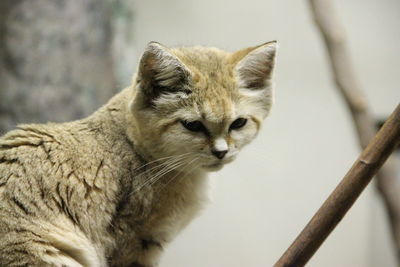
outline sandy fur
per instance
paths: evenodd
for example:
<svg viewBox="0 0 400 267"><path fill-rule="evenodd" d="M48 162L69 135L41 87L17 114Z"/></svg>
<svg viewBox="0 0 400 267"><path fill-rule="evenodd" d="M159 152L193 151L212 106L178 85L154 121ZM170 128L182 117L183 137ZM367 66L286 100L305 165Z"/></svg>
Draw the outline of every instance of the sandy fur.
<svg viewBox="0 0 400 267"><path fill-rule="evenodd" d="M22 125L0 138L0 266L156 266L163 249L202 209L208 198L207 165L223 164L232 161L242 147L250 142L258 133L261 121L268 115L272 102L272 89L269 82L273 64L270 54L261 59L252 53L271 53L271 44L265 44L269 49L254 47L234 53L204 47L170 49L152 42L147 49L131 86L125 89L92 115L82 120L59 124ZM202 120L208 131L207 135L190 132L179 123L183 120ZM239 131L229 131L229 125L239 116L249 118L246 127ZM222 161L211 154L212 149L230 150ZM246 78L259 85L265 83L264 88L243 88ZM262 66L262 70L254 72L245 68L251 65L253 69ZM256 95L246 94L246 90L253 90ZM266 69L264 64L272 64Z"/></svg>

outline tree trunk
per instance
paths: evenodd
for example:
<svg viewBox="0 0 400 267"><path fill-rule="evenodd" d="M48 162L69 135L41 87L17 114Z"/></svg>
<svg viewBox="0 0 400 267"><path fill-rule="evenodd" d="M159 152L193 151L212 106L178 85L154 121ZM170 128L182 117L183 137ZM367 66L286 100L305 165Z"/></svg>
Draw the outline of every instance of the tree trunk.
<svg viewBox="0 0 400 267"><path fill-rule="evenodd" d="M38 122L52 121L57 122L80 118L90 113L110 98L118 89L118 75L116 65L122 53L115 53L115 43L120 47L126 45L126 39L115 42L115 38L119 38L123 35L118 33L121 27L121 13L125 19L122 23L131 24L130 6L124 6L124 1L90 0L75 1L59 0L2 0L0 6L0 134L14 128L17 123ZM113 23L118 20L119 24Z"/></svg>

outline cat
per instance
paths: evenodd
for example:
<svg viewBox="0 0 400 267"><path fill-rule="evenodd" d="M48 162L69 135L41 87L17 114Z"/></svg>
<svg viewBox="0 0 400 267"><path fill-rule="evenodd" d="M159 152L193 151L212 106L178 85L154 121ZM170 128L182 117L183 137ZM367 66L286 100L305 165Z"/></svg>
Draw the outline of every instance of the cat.
<svg viewBox="0 0 400 267"><path fill-rule="evenodd" d="M169 48L157 42L149 42L140 60L138 70L134 76L131 85L112 98L109 102L87 118L67 123L29 124L22 125L0 138L0 266L77 266L94 267L157 266L164 247L199 213L208 199L208 172L218 170L235 159L241 148L253 140L259 131L263 120L269 113L273 99L272 77L275 61L276 41L230 53L216 48L198 47Z"/></svg>

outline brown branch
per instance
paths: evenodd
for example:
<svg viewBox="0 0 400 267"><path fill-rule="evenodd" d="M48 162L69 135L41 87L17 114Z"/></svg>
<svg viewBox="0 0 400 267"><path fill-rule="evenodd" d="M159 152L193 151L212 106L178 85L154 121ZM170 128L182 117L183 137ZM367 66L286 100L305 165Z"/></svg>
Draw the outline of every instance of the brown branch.
<svg viewBox="0 0 400 267"><path fill-rule="evenodd" d="M354 72L350 58L343 28L337 16L331 0L310 0L311 9L316 23L323 37L328 53L334 80L350 112L358 135L361 148L366 148L358 160L300 234L275 265L275 267L288 266L302 266L308 261L343 217L355 201L386 159L399 143L400 135L400 104L396 109L388 121L368 146L367 145L376 131L375 121L371 114L364 94ZM377 176L378 180L378 187L384 200L389 217L399 260L400 252L400 186L396 179L396 166L395 157L391 157L386 165L382 167Z"/></svg>
<svg viewBox="0 0 400 267"><path fill-rule="evenodd" d="M335 9L331 0L310 0L311 9L316 23L323 37L328 52L334 79L338 89L349 109L355 126L361 148L365 148L367 144L376 131L375 121L373 117L370 113L366 98L356 77L351 61L343 27L340 22ZM400 263L400 186L399 177L396 177L396 169L400 164L393 155L377 174L377 186L385 204L392 232L398 260Z"/></svg>
<svg viewBox="0 0 400 267"><path fill-rule="evenodd" d="M400 142L400 104L395 110L381 129L364 150L340 183L335 189L296 239L274 266L276 267L293 266L304 266L344 216L354 203L375 174Z"/></svg>

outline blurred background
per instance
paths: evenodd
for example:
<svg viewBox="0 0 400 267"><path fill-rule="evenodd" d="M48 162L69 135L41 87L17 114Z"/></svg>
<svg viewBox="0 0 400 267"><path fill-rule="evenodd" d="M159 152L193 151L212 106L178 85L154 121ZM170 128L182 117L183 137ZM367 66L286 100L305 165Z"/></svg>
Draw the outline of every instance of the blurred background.
<svg viewBox="0 0 400 267"><path fill-rule="evenodd" d="M213 176L213 202L166 250L161 262L161 267L213 267L272 266L294 239L347 171L358 155L359 148L352 121L342 99L333 85L326 51L312 18L308 1L268 0L229 1L225 0L149 0L145 1L113 0L84 0L80 1L54 0L2 0L0 4L0 133L5 132L24 122L65 121L80 118L91 113L117 92L128 85L147 42L154 40L169 46L194 45L214 46L231 51L277 39L280 45L276 70L276 103L258 138L246 148L235 162ZM375 118L386 118L400 101L400 2L395 0L336 0L335 5L346 31L356 70ZM397 266L395 252L385 210L375 185L371 184L347 215L311 260L307 266L342 267Z"/></svg>

